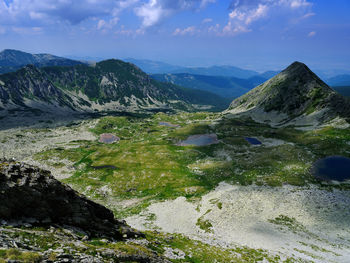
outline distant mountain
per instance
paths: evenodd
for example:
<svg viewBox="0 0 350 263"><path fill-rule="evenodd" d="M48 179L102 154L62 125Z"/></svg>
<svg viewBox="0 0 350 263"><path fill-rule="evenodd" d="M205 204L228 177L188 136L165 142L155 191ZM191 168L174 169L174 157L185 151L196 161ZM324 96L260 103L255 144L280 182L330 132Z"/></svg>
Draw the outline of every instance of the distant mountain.
<svg viewBox="0 0 350 263"><path fill-rule="evenodd" d="M182 71L182 69L187 69L184 67L177 66L162 62L149 60L144 60L129 58L123 60L134 64L140 68L145 72L149 74L157 74L168 73L179 70Z"/></svg>
<svg viewBox="0 0 350 263"><path fill-rule="evenodd" d="M326 81L328 85L333 86L350 86L350 75L348 74L342 74L344 75L340 75L327 79Z"/></svg>
<svg viewBox="0 0 350 263"><path fill-rule="evenodd" d="M246 79L259 75L259 73L255 71L242 69L237 67L231 66L212 66L210 67L196 67L186 68L174 70L169 73L187 73L196 75L217 76L233 77L238 78Z"/></svg>
<svg viewBox="0 0 350 263"><path fill-rule="evenodd" d="M236 98L242 95L250 90L256 86L266 81L267 79L257 76L247 79L243 79L231 77L213 76L199 75L184 73L180 73L176 74L155 74L150 76L159 81L171 83L184 87L202 90L208 91L216 94L225 98Z"/></svg>
<svg viewBox="0 0 350 263"><path fill-rule="evenodd" d="M0 52L0 73L5 73L15 71L22 67L27 65L32 64L38 67L51 66L71 66L75 65L84 64L82 62L56 56L48 54L32 54L16 50L6 49Z"/></svg>
<svg viewBox="0 0 350 263"><path fill-rule="evenodd" d="M263 122L267 122L274 125L316 125L330 120L334 118L339 117L350 120L350 100L344 97L333 90L326 84L305 65L299 62L295 62L276 76L237 99L233 101L226 113L239 113L250 116L257 121Z"/></svg>
<svg viewBox="0 0 350 263"><path fill-rule="evenodd" d="M185 73L195 75L216 76L233 77L237 78L246 79L256 76L259 76L259 73L255 71L242 69L238 67L230 66L222 66L200 67L185 67L177 66L169 64L163 62L148 60L141 60L130 58L128 58L123 60L132 63L139 67L144 71L149 74L167 74L171 73L172 74Z"/></svg>
<svg viewBox="0 0 350 263"><path fill-rule="evenodd" d="M259 74L259 76L266 79L266 80L271 78L275 76L279 73L281 72L279 71L266 71L266 72Z"/></svg>
<svg viewBox="0 0 350 263"><path fill-rule="evenodd" d="M348 97L350 97L350 86L336 86L331 88L333 88L333 89L342 95Z"/></svg>
<svg viewBox="0 0 350 263"><path fill-rule="evenodd" d="M314 71L321 79L325 80L341 75L350 75L350 70L342 69L337 69L333 68L328 70L322 69L315 69Z"/></svg>
<svg viewBox="0 0 350 263"><path fill-rule="evenodd" d="M230 102L212 93L184 88L172 84L157 82L132 64L117 60L107 60L98 63L94 66L80 65L63 67L59 66L39 68L29 65L15 72L0 75L0 110L30 110L55 113L70 112L90 112L147 110L162 109L171 109L192 110L205 107L220 110Z"/></svg>

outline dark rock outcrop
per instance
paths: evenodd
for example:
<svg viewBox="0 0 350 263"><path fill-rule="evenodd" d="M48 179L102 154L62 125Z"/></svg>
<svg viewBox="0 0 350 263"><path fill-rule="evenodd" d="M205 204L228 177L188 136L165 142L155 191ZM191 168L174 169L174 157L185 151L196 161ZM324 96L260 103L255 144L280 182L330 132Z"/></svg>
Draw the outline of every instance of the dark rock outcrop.
<svg viewBox="0 0 350 263"><path fill-rule="evenodd" d="M0 160L0 221L13 222L17 222L17 224L46 225L56 224L57 225L75 227L80 229L94 237L107 237L115 239L121 239L143 235L131 229L125 222L114 219L112 211L80 195L70 187L61 183L52 176L50 172L33 166L13 161Z"/></svg>

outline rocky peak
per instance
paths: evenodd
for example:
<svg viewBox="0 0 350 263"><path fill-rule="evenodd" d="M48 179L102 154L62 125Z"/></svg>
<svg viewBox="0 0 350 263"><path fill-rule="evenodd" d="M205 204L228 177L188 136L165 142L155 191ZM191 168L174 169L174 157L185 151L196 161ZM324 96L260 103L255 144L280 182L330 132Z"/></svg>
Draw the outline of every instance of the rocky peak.
<svg viewBox="0 0 350 263"><path fill-rule="evenodd" d="M293 62L290 66L274 77L237 99L233 101L229 109L235 112L248 112L250 115L259 112L259 114L273 112L274 115L281 115L281 119L286 124L296 117L319 113L318 121L327 121L338 116L348 119L350 111L350 104L348 100L335 92L304 64L300 62ZM270 116L263 116L267 121Z"/></svg>
<svg viewBox="0 0 350 263"><path fill-rule="evenodd" d="M50 172L27 164L6 160L0 160L0 222L19 225L24 224L38 225L40 226L57 225L74 227L82 230L91 236L102 237L107 237L119 240L125 238L141 236L142 234L131 229L125 222L114 219L112 211L80 195L70 187L59 182L52 176Z"/></svg>

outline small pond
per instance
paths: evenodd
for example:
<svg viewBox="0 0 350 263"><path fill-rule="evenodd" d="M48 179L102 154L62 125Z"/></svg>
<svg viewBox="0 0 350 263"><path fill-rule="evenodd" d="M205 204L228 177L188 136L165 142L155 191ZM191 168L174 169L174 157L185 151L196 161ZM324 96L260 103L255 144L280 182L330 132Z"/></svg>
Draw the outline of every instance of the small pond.
<svg viewBox="0 0 350 263"><path fill-rule="evenodd" d="M163 126L172 127L179 127L181 126L177 125L167 122L159 122L159 125Z"/></svg>
<svg viewBox="0 0 350 263"><path fill-rule="evenodd" d="M260 145L262 144L258 139L250 137L244 137L244 139L252 145Z"/></svg>
<svg viewBox="0 0 350 263"><path fill-rule="evenodd" d="M319 160L315 162L312 168L312 174L317 178L323 180L330 181L334 180L335 181L345 181L350 179L350 158L348 158L340 156L330 156Z"/></svg>
<svg viewBox="0 0 350 263"><path fill-rule="evenodd" d="M89 166L92 168L96 170L105 169L109 169L114 170L118 168L112 165L102 165L100 166Z"/></svg>
<svg viewBox="0 0 350 263"><path fill-rule="evenodd" d="M99 142L109 144L111 144L120 140L120 138L112 134L106 133L102 134L100 136Z"/></svg>
<svg viewBox="0 0 350 263"><path fill-rule="evenodd" d="M204 146L214 144L220 143L219 142L216 134L201 134L199 135L195 135L189 136L186 140L178 142L177 145L180 146L191 146L189 145L198 146Z"/></svg>

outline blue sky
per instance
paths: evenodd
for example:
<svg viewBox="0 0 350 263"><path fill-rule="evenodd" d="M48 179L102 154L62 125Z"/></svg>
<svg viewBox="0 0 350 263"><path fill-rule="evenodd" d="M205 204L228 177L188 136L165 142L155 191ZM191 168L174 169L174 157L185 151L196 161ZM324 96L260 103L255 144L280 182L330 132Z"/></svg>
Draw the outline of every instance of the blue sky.
<svg viewBox="0 0 350 263"><path fill-rule="evenodd" d="M350 0L179 0L7 0L0 0L0 49L11 48L36 53L49 53L65 56L111 58L133 58L157 60L179 65L194 66L223 65L233 65L261 71L282 68L296 60L304 62L313 68L322 69L350 69Z"/></svg>

